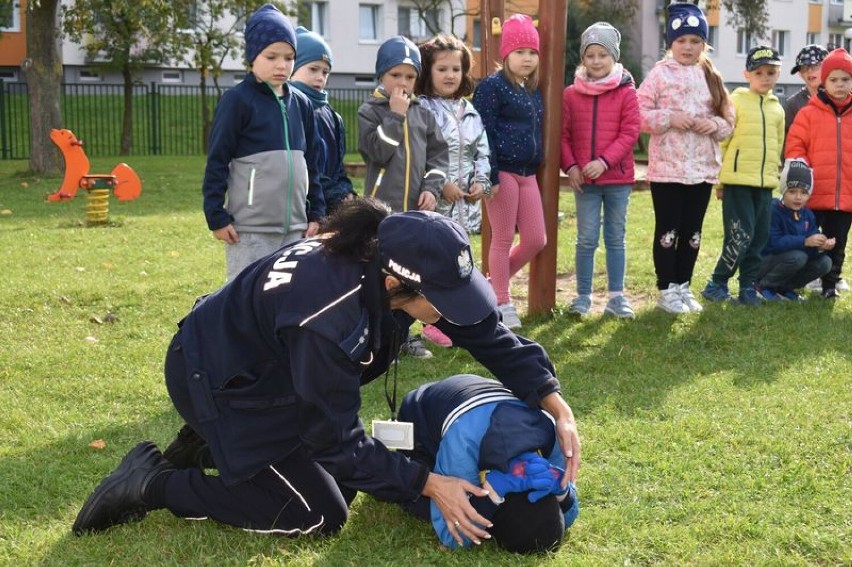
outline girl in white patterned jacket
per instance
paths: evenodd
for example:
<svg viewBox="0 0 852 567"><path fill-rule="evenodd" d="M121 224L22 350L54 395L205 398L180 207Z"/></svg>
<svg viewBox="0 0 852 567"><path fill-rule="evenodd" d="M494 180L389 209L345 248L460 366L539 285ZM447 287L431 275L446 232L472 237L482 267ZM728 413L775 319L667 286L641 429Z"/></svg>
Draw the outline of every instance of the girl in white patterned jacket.
<svg viewBox="0 0 852 567"><path fill-rule="evenodd" d="M671 51L650 72L637 90L642 131L650 134L647 178L650 182L655 216L653 255L660 297L656 307L673 314L701 311L702 307L689 288L701 241L701 231L713 184L717 184L721 165L720 141L730 136L733 129L733 111L721 76L705 53L708 25L705 16L697 6L691 3L675 2L668 7L667 41Z"/></svg>
<svg viewBox="0 0 852 567"><path fill-rule="evenodd" d="M447 178L436 207L436 211L454 220L469 233L478 233L481 229L481 200L484 195L491 194L489 148L487 137L480 115L467 98L473 91L474 81L470 73L472 62L470 51L462 41L453 36L440 34L419 46L423 70L418 79L415 89L422 106L432 111L449 149L449 166ZM423 331L424 336L437 345L446 347L453 346L449 338L432 325L425 325Z"/></svg>

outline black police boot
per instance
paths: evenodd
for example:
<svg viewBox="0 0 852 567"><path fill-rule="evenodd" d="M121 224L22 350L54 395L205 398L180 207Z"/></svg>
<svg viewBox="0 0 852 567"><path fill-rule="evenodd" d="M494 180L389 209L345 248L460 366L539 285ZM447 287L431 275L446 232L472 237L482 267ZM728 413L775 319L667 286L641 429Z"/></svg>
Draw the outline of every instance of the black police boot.
<svg viewBox="0 0 852 567"><path fill-rule="evenodd" d="M175 469L165 458L153 442L143 441L131 450L123 459L116 470L103 479L87 500L79 512L72 528L73 533L78 536L88 532L99 532L113 526L140 520L150 511L145 501L146 492L152 480L160 474Z"/></svg>
<svg viewBox="0 0 852 567"><path fill-rule="evenodd" d="M216 468L206 441L197 434L190 426L185 424L178 433L176 437L163 452L163 456L178 469L197 468Z"/></svg>

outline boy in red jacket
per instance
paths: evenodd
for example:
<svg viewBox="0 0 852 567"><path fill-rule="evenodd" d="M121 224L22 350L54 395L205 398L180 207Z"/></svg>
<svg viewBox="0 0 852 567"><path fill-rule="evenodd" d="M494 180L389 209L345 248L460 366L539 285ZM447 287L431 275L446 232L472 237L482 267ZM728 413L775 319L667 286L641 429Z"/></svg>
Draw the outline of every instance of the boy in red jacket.
<svg viewBox="0 0 852 567"><path fill-rule="evenodd" d="M831 270L822 278L823 298L834 300L838 297L837 287L845 257L845 249L852 218L852 159L848 155L852 148L852 56L843 48L831 52L823 62L821 73L821 85L806 107L799 111L789 131L785 152L785 158L804 158L814 170L814 188L809 204L826 237L837 239L834 249L827 252L832 261Z"/></svg>

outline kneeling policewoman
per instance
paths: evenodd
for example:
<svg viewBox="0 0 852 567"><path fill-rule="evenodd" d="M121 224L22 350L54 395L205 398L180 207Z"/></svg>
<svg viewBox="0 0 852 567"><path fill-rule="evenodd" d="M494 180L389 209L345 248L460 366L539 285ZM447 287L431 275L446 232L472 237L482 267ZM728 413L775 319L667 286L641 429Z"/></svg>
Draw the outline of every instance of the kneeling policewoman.
<svg viewBox="0 0 852 567"><path fill-rule="evenodd" d="M382 202L362 198L343 205L326 222L319 236L299 241L255 262L222 288L200 300L180 323L166 354L165 375L170 398L187 424L164 455L150 440L136 445L90 495L73 523L74 534L94 532L144 517L149 511L164 508L181 518L214 520L251 531L288 535L337 533L345 524L351 501L359 490L384 500L410 502L426 496L437 506L460 545L465 537L477 544L490 537L485 528L491 523L469 503L469 495L484 497L488 491L466 480L437 474L367 435L359 416L361 386L382 375L396 358L401 343L415 319L437 326L459 347L466 349L517 397L531 407L541 407L554 417L559 444L567 459L564 486L575 478L580 460L580 443L572 411L561 396L552 365L542 346L514 334L500 322L492 287L475 267L466 232L441 214L419 211L391 215ZM205 474L203 466L216 467L218 475ZM208 458L186 458L199 452Z"/></svg>

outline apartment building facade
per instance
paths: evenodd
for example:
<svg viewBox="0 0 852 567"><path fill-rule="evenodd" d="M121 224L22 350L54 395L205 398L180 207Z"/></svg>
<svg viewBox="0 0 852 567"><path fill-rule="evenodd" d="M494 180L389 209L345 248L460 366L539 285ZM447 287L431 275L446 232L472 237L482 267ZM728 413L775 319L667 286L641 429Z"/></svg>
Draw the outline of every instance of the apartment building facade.
<svg viewBox="0 0 852 567"><path fill-rule="evenodd" d="M421 13L412 0L313 0L300 2L301 24L324 35L335 54L334 72L329 83L330 88L368 88L375 84L373 72L377 49L385 39L402 33L416 40L430 37L437 30L453 33L469 42L478 60L481 30L480 0L446 0ZM799 48L809 43L849 47L852 30L852 0L770 0L767 38L751 37L732 26L719 0L699 0L708 17L713 60L731 87L741 84L746 53L751 46L761 43L773 45L781 53L784 69L776 91L782 96L790 95L801 86L799 79L789 74ZM640 0L633 28L622 32L630 35L644 71L648 71L664 52L665 6L669 0ZM25 37L27 0L12 0L12 8L0 23L0 81L23 81L19 65L26 55ZM61 44L66 83L120 82L120 76L106 73L88 59L80 46L63 38ZM169 66L153 66L144 70L138 78L142 82L198 85L198 73L182 62L177 61ZM240 81L245 71L242 59L226 59L220 85L228 86ZM536 16L538 2L531 0L505 0L506 13L522 11Z"/></svg>

